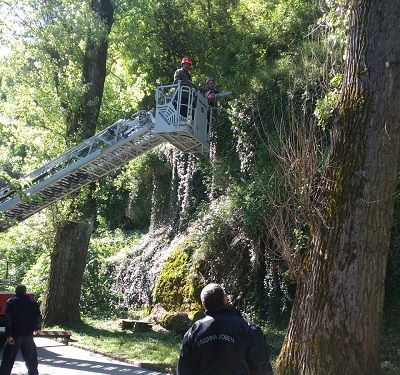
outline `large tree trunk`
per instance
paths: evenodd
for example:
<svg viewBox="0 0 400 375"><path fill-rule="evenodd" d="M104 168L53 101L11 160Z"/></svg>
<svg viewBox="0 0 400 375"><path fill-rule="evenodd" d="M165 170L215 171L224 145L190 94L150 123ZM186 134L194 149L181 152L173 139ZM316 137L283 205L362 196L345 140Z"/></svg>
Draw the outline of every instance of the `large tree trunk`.
<svg viewBox="0 0 400 375"><path fill-rule="evenodd" d="M42 307L45 325L49 326L66 322L72 322L79 321L80 317L79 304L82 279L86 264L86 256L89 242L93 228L93 218L91 217L95 207L95 201L93 198L91 202L87 202L87 214L90 216L78 222L68 221L59 223L56 228L56 235L54 247L51 257L51 263L49 279L44 298Z"/></svg>
<svg viewBox="0 0 400 375"><path fill-rule="evenodd" d="M58 225L56 229L56 238L51 260L50 274L44 298L42 308L45 325L61 324L68 321L78 321L80 317L79 305L82 279L86 263L86 257L90 238L93 228L96 210L95 200L92 195L96 185L92 184L83 190L80 197L72 203L70 211L71 218ZM93 36L89 34L84 60L82 77L88 87L83 106L69 117L67 136L76 140L82 140L91 136L95 133L103 92L106 73L106 67L108 43L107 38L113 22L113 7L110 0L91 0L91 6L93 11L97 13L106 26L106 32L101 40L93 41Z"/></svg>
<svg viewBox="0 0 400 375"><path fill-rule="evenodd" d="M332 145L321 187L325 204L322 208L324 223L310 222L310 247L302 262L302 267L297 280L298 287L291 318L283 347L277 362L277 374L292 375L380 375L380 339L386 267L398 168L400 126L400 84L399 80L400 46L398 39L400 31L400 1L374 0L350 1L349 36L348 54L341 98L331 130Z"/></svg>

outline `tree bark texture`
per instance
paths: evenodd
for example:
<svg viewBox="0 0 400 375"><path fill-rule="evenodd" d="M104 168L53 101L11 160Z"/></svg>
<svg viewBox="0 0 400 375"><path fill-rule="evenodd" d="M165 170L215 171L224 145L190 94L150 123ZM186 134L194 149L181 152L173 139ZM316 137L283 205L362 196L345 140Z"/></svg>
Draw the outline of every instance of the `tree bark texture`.
<svg viewBox="0 0 400 375"><path fill-rule="evenodd" d="M47 326L70 321L78 321L80 317L79 303L83 273L85 269L88 247L94 223L96 211L95 199L93 195L95 184L90 184L73 203L70 210L70 218L57 226L55 243L51 259L50 273L42 307L44 322ZM113 24L113 7L110 0L92 0L91 5L92 10L98 14L99 18L106 26L106 31L100 40L93 40L93 36L89 34L84 60L82 77L88 88L84 101L84 105L71 118L67 128L67 136L76 138L77 132L82 140L94 135L98 119L106 75L106 68L108 44L107 38Z"/></svg>
<svg viewBox="0 0 400 375"><path fill-rule="evenodd" d="M67 322L75 322L80 320L80 312L79 307L82 279L86 264L86 256L91 233L93 228L92 224L89 220L85 222L74 222L70 221L60 224L58 228L53 252L51 256L51 263L49 279L42 305L44 324L50 326L60 324Z"/></svg>
<svg viewBox="0 0 400 375"><path fill-rule="evenodd" d="M331 148L320 187L324 205L322 209L324 222L310 222L310 245L302 261L302 269L297 280L297 291L291 318L283 347L277 362L277 373L283 375L380 375L380 338L384 293L384 285L392 220L397 176L400 144L400 44L398 40L400 33L400 0L350 0L348 53L340 100L331 124Z"/></svg>

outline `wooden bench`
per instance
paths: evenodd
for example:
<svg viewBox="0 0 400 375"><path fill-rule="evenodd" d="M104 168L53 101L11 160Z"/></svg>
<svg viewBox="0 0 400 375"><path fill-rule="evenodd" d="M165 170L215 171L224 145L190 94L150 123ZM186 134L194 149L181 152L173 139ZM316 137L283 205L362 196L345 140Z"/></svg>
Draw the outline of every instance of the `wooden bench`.
<svg viewBox="0 0 400 375"><path fill-rule="evenodd" d="M152 324L150 323L137 320L123 319L120 321L121 329L124 330L131 330L135 332L150 332L152 329Z"/></svg>

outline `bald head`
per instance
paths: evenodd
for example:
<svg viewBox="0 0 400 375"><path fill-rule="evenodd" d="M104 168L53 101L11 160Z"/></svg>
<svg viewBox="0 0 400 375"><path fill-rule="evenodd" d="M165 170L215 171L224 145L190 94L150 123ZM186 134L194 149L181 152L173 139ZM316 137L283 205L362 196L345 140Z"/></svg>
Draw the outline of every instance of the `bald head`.
<svg viewBox="0 0 400 375"><path fill-rule="evenodd" d="M221 309L225 305L227 305L227 299L224 291L221 285L212 283L204 287L201 293L201 301L205 309L210 312L217 311Z"/></svg>

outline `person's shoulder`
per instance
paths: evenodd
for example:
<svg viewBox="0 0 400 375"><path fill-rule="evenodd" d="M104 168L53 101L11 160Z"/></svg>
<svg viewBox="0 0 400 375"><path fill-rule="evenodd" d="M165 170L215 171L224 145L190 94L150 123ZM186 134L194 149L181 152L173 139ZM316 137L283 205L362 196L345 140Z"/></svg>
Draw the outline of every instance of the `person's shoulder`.
<svg viewBox="0 0 400 375"><path fill-rule="evenodd" d="M18 298L16 295L11 297L5 302L9 303L13 303L17 301L18 299Z"/></svg>
<svg viewBox="0 0 400 375"><path fill-rule="evenodd" d="M183 341L190 341L194 334L195 336L196 334L196 332L200 330L206 325L208 320L212 319L211 317L207 316L194 322L189 329L185 332Z"/></svg>
<svg viewBox="0 0 400 375"><path fill-rule="evenodd" d="M251 321L245 319L248 329L248 331L253 338L257 341L262 340L264 340L264 335L262 330L260 326L257 324Z"/></svg>
<svg viewBox="0 0 400 375"><path fill-rule="evenodd" d="M211 316L206 315L206 316L194 322L188 331L192 332L197 331L197 330L202 328L206 325L211 324L209 323L215 319Z"/></svg>
<svg viewBox="0 0 400 375"><path fill-rule="evenodd" d="M242 316L236 315L236 320L237 318L239 322L240 320L242 324L250 330L254 331L258 331L259 329L261 332L261 327L256 323Z"/></svg>
<svg viewBox="0 0 400 375"><path fill-rule="evenodd" d="M256 329L261 327L256 323L251 320L247 319L243 317L243 319L249 327Z"/></svg>
<svg viewBox="0 0 400 375"><path fill-rule="evenodd" d="M203 318L199 319L195 322L193 323L192 327L201 325L206 323L212 320L213 320L215 319L211 316L207 315L206 314Z"/></svg>

